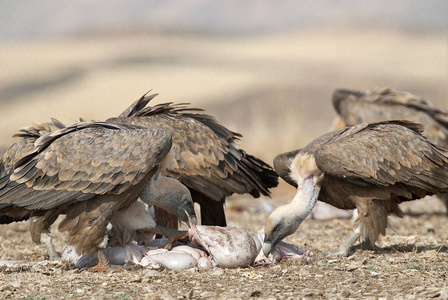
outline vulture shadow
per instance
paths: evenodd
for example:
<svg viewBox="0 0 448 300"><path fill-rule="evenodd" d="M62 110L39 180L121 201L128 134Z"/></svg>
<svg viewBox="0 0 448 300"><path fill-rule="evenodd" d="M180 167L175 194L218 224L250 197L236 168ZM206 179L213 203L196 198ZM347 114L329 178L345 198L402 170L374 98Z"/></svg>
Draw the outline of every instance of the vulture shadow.
<svg viewBox="0 0 448 300"><path fill-rule="evenodd" d="M435 250L439 253L448 253L448 246L443 244L438 246L434 246L424 245L415 247L414 245L410 244L406 245L400 244L396 244L385 247L375 247L374 251L378 253L418 253ZM357 244L352 247L352 253L361 250L372 250L372 249L362 244Z"/></svg>
<svg viewBox="0 0 448 300"><path fill-rule="evenodd" d="M403 213L405 215L413 217L418 217L431 215L432 216L437 216L444 217L448 216L448 212L441 212L443 211L436 212L432 212L428 214L427 212L417 212L407 211Z"/></svg>

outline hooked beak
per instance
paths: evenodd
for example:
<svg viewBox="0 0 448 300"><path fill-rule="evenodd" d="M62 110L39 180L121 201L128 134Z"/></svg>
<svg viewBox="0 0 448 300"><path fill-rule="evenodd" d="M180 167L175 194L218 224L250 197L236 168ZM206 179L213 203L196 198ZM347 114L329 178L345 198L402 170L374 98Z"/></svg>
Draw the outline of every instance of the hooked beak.
<svg viewBox="0 0 448 300"><path fill-rule="evenodd" d="M185 209L184 211L187 217L188 221L185 223L190 227L191 229L191 227L190 223L194 223L192 224L197 225L197 218L195 214L193 213L191 216Z"/></svg>
<svg viewBox="0 0 448 300"><path fill-rule="evenodd" d="M267 236L265 236L264 241L262 248L262 250L265 256L269 256L274 246L274 245L271 239Z"/></svg>
<svg viewBox="0 0 448 300"><path fill-rule="evenodd" d="M196 225L197 225L197 219L196 215L190 217L190 222L191 222Z"/></svg>

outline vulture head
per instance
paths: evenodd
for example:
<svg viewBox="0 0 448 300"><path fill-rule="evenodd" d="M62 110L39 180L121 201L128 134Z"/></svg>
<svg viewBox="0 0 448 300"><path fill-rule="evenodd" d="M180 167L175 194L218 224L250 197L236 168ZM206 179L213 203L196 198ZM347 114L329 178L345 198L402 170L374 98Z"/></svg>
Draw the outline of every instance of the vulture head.
<svg viewBox="0 0 448 300"><path fill-rule="evenodd" d="M163 209L172 214L178 217L178 219L188 224L188 218L186 213L188 213L191 218L193 223L197 224L197 218L195 212L192 198L190 192L186 186L185 186L177 180L169 177L165 177L158 172L145 187L141 196L142 201L149 205L153 205Z"/></svg>
<svg viewBox="0 0 448 300"><path fill-rule="evenodd" d="M309 214L317 201L320 190L320 184L323 178L324 174L317 166L315 161L314 156L306 153L296 152L294 156L278 155L274 161L274 165L276 169L285 163L289 163L290 167L289 176L291 180L297 188L297 192L292 201L288 204L277 207L269 216L265 226L265 237L262 249L267 257L275 245L284 238L294 233L298 228L302 222Z"/></svg>

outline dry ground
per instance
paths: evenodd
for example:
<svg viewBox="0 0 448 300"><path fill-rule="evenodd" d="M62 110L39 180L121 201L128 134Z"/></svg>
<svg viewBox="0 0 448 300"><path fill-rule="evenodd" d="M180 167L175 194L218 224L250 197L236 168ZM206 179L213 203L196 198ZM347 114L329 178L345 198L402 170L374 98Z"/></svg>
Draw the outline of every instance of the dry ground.
<svg viewBox="0 0 448 300"><path fill-rule="evenodd" d="M175 299L245 298L254 297L277 299L322 298L405 299L448 298L448 227L441 203L435 199L426 199L404 207L407 214L403 219L393 218L391 222L393 229L377 244L382 248L378 251L357 250L349 258L331 259L316 257L306 264L293 261L283 261L275 266L239 269L217 269L206 271L188 270L178 271L117 268L115 273L98 274L70 269L64 266L53 266L26 268L3 268L0 273L0 298L57 299ZM293 236L289 237L287 241L309 249L318 255L335 247L350 233L350 219L320 221L307 219ZM26 223L0 226L0 260L44 260L46 251L42 245L34 245L30 240ZM261 229L267 214L262 208L261 201L242 198L236 198L229 201L227 212L229 223L255 234ZM55 241L59 250L63 247L64 237L57 232ZM287 199L280 199L276 204L283 203ZM265 200L271 203L275 200Z"/></svg>
<svg viewBox="0 0 448 300"><path fill-rule="evenodd" d="M22 41L0 45L2 64L0 71L0 148L6 148L14 141L10 138L17 128L55 116L67 123L81 117L100 120L116 115L151 87L160 94L158 101L192 102L194 106L203 107L231 129L243 133L242 148L270 163L276 154L301 147L330 128L334 115L330 102L331 93L336 88L368 89L377 86L391 85L398 89L419 94L442 108L446 107L447 57L447 37L443 33L403 32L386 29L350 28L308 28L301 31L269 36L137 36L81 37L72 40ZM425 200L411 202L404 211L413 210L402 219L391 219L392 228L380 243L381 251L357 251L350 258L330 259L316 257L307 264L285 261L275 266L232 270L188 271L118 270L109 274L93 274L56 266L39 267L27 269L5 269L0 272L0 298L56 299L219 298L336 298L397 299L448 298L448 225L439 200ZM350 232L350 220L307 221L287 241L321 254L337 246ZM0 260L40 260L46 259L43 245L32 245L25 223L0 226ZM259 200L236 197L228 202L228 224L256 233L261 229L267 216ZM292 197L293 189L282 184L267 202L273 205L284 203ZM56 246L62 250L65 237L56 233Z"/></svg>

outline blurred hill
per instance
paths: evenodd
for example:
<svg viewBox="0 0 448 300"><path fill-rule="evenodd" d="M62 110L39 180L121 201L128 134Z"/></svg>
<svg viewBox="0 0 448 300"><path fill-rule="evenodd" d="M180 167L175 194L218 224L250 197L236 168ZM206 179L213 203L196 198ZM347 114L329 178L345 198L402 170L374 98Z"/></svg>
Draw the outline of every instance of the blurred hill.
<svg viewBox="0 0 448 300"><path fill-rule="evenodd" d="M406 0L392 1L253 1L126 1L84 0L73 2L50 0L26 2L8 0L0 2L0 16L3 21L0 30L0 149L8 147L13 141L11 137L18 128L55 117L68 124L79 117L100 120L117 115L149 89L160 94L153 102L191 102L193 106L203 108L232 130L242 133L241 147L271 163L276 154L298 148L331 129L334 113L331 104L331 94L335 88L367 89L379 86L389 86L419 95L441 108L447 109L447 37L444 30L448 24L448 1L426 1Z"/></svg>

